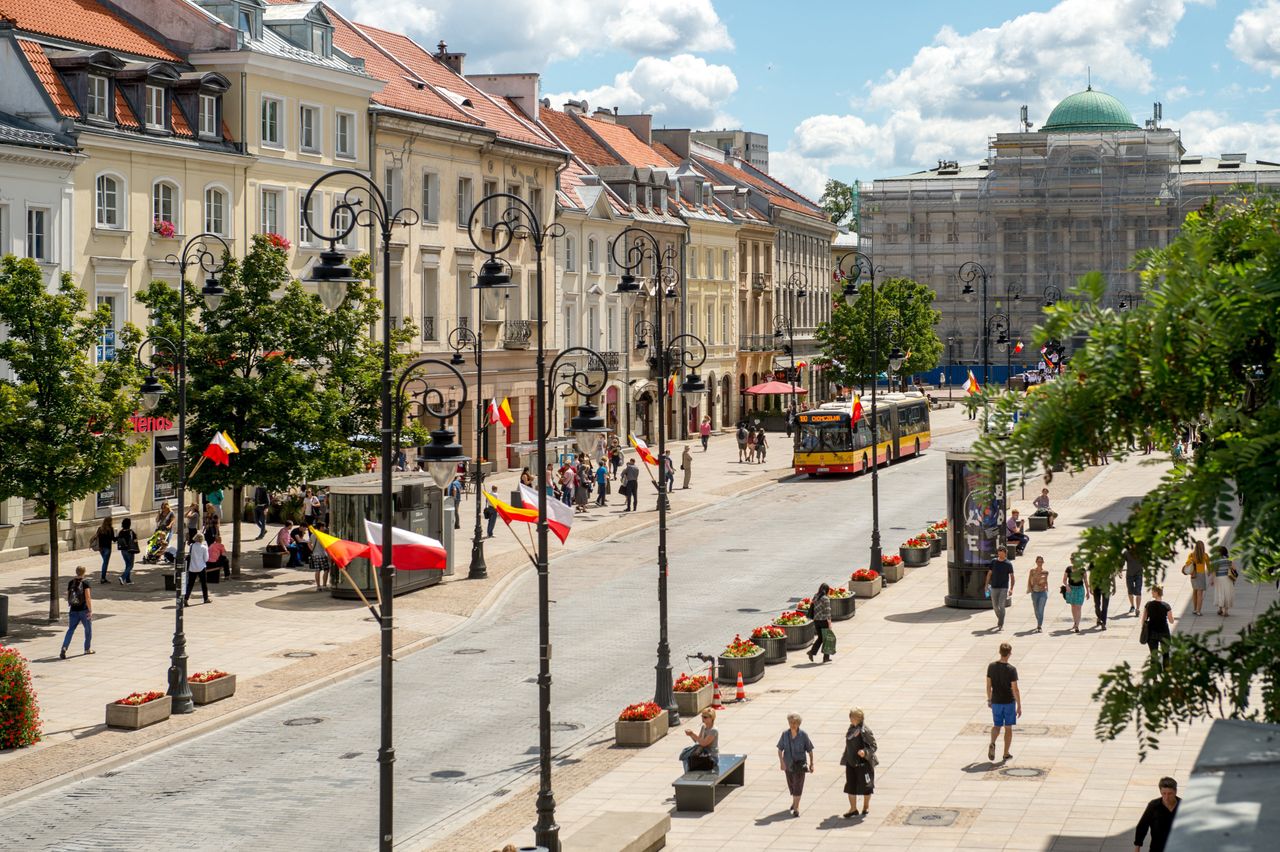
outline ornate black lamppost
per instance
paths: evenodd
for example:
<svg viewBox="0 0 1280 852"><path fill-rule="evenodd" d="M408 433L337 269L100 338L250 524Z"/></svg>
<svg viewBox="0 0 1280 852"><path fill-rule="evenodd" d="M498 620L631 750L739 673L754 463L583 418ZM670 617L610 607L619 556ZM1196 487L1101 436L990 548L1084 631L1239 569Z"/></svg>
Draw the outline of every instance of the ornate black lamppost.
<svg viewBox="0 0 1280 852"><path fill-rule="evenodd" d="M182 714L193 713L194 705L187 677L187 659L184 626L184 605L183 584L185 569L185 507L187 478L185 452L186 410L186 353L187 271L194 266L208 275L202 291L206 308L216 310L225 292L216 277L223 270L230 248L223 238L210 233L201 233L185 243L180 256L170 255L165 260L180 269L179 305L178 309L179 335L176 343L160 335L151 335L139 345L139 359L150 371L140 390L144 406L151 411L158 405L166 390L156 376L156 348L164 348L173 358L177 373L178 393L178 478L177 482L176 549L174 564L175 624L167 693L172 699L172 713ZM150 348L150 358L143 358L142 351Z"/></svg>
<svg viewBox="0 0 1280 852"><path fill-rule="evenodd" d="M775 341L781 341L785 336L787 340L785 351L790 357L789 381L792 386L791 395L791 411L796 412L798 408L796 384L797 380L794 338L794 312L796 307L788 298L786 306L786 315L775 315L774 330ZM797 299L805 298L807 291L807 277L800 271L794 271L788 279L788 292L794 292Z"/></svg>
<svg viewBox="0 0 1280 852"><path fill-rule="evenodd" d="M448 344L454 353L450 364L457 366L464 364L462 349L471 348L476 366L476 385L475 436L476 458L473 465L473 480L475 495L475 511L473 536L468 579L478 580L487 578L487 567L484 555L484 537L482 533L482 513L484 473L482 457L486 431L488 426L482 388L483 341L480 334L465 326L460 326L451 331L448 338Z"/></svg>
<svg viewBox="0 0 1280 852"><path fill-rule="evenodd" d="M996 334L995 344L999 347L1004 345L1006 353L1006 387L1011 371L1012 340L1009 335L1009 317L1001 312L989 317L984 328L984 349L992 334Z"/></svg>
<svg viewBox="0 0 1280 852"><path fill-rule="evenodd" d="M1062 294L1060 289L1053 285L1048 285L1043 290L1043 307L1054 307L1062 298Z"/></svg>
<svg viewBox="0 0 1280 852"><path fill-rule="evenodd" d="M647 262L654 273L651 277L654 295L653 321L642 319L635 324L637 347L652 345L649 362L657 376L658 444L659 474L657 478L658 502L658 562L659 641L657 649L655 703L668 711L669 724L679 724L680 718L674 699L668 628L667 577L668 573L667 540L667 512L669 507L665 466L666 440L666 399L668 378L678 370L687 371L680 388L682 394L706 393L706 387L696 370L706 361L706 347L702 340L694 334L679 334L664 344L664 300L679 298L679 276L674 266L666 264L656 236L644 229L630 226L615 240L611 249L615 262L622 272L616 292L628 300L640 297L645 291L643 268Z"/></svg>
<svg viewBox="0 0 1280 852"><path fill-rule="evenodd" d="M1124 290L1117 291L1117 300L1116 307L1119 312L1126 312L1133 307L1140 297L1135 295L1132 291Z"/></svg>

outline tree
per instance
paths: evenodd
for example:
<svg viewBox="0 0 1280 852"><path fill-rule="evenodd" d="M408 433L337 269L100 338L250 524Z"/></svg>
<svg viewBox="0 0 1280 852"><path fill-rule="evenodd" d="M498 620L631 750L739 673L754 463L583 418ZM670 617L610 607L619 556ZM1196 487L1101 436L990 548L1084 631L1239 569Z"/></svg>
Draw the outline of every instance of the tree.
<svg viewBox="0 0 1280 852"><path fill-rule="evenodd" d="M1104 285L1100 275L1086 276L1078 289L1085 302L1059 302L1037 334L1037 340L1087 334L1087 343L1075 353L1064 376L1025 400L1026 409L1008 440L983 439L977 446L986 460L1011 459L1025 469L1082 466L1105 450L1124 458L1133 444L1152 440L1166 450L1194 425L1202 438L1189 463L1173 467L1155 489L1135 504L1124 522L1085 530L1074 558L1120 572L1126 546L1143 561L1147 583L1160 582L1168 565L1207 526L1212 546L1217 525L1235 521L1232 552L1255 582L1280 579L1280 401L1277 397L1280 327L1280 197L1256 195L1188 215L1178 237L1166 248L1139 256L1144 299L1125 313L1099 307ZM1096 731L1100 739L1114 739L1131 724L1137 731L1141 755L1158 746L1161 731L1212 716L1280 723L1280 686L1274 663L1280 656L1280 606L1273 606L1238 637L1178 634L1172 641L1170 667L1148 660L1138 671L1126 663L1105 673L1094 697L1103 703ZM1015 402L1007 397L996 404L1008 410Z"/></svg>
<svg viewBox="0 0 1280 852"><path fill-rule="evenodd" d="M46 287L40 267L33 260L5 256L0 262L0 324L8 328L8 337L0 343L0 361L7 362L14 377L0 382L0 499L18 496L37 502L39 517L48 518L50 566L50 621L60 616L58 519L66 516L68 504L106 487L131 467L143 450L143 443L132 438L134 432L129 420L136 407L136 370L131 354L138 335L135 329L126 326L117 343L116 358L94 365L88 355L112 320L106 306L86 314L87 295L64 274L51 291Z"/></svg>
<svg viewBox="0 0 1280 852"><path fill-rule="evenodd" d="M371 285L355 285L337 311L327 312L317 296L307 293L299 282L289 280L286 242L273 235L256 235L242 264L228 258L221 278L226 294L217 310L201 310L202 326L193 320L202 303L198 287L188 287L188 416L186 457L191 470L214 433L225 430L242 450L226 467L203 465L188 486L200 494L231 487L232 565L238 571L242 540L242 511L245 485L262 485L275 491L322 477L348 474L363 470L367 452L352 439L377 433L380 411L381 346L369 336L369 329L382 314ZM176 342L179 293L159 280L139 294L161 334ZM398 347L416 334L412 323L393 332L393 343ZM352 266L367 281L368 258ZM174 394L166 395L166 410L177 408Z"/></svg>
<svg viewBox="0 0 1280 852"><path fill-rule="evenodd" d="M932 308L934 294L931 288L907 278L891 278L877 285L874 296L878 350L874 370L868 358L871 347L870 313L872 296L870 287L863 287L856 301L851 306L838 299L834 303L831 321L818 325L815 335L820 345L821 355L833 371L833 378L842 386L864 385L876 375L887 370L889 353L895 345L909 355L897 375L906 376L936 367L942 352L942 344L934 329L941 317L940 312Z"/></svg>
<svg viewBox="0 0 1280 852"><path fill-rule="evenodd" d="M856 201L853 186L834 179L829 179L819 200L819 204L827 214L831 222L838 226L845 225L856 219Z"/></svg>

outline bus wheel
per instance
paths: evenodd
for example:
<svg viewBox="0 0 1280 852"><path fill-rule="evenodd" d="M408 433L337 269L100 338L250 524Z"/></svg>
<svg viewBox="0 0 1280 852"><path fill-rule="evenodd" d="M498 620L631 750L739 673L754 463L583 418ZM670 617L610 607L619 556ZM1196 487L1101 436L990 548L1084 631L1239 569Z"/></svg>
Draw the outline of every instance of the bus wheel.
<svg viewBox="0 0 1280 852"><path fill-rule="evenodd" d="M861 471L864 475L868 470L868 463L865 454L862 458L862 467Z"/></svg>

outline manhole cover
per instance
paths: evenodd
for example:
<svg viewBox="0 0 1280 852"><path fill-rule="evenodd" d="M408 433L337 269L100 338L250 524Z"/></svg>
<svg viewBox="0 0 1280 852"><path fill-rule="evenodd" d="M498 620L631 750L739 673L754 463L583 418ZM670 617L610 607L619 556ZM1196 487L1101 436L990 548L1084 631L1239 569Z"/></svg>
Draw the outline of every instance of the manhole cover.
<svg viewBox="0 0 1280 852"><path fill-rule="evenodd" d="M439 770L430 773L430 777L438 779L454 779L466 776L466 772L459 770Z"/></svg>
<svg viewBox="0 0 1280 852"><path fill-rule="evenodd" d="M322 718L316 717L300 717L295 719L286 720L283 724L287 726L307 726L320 724L324 721Z"/></svg>
<svg viewBox="0 0 1280 852"><path fill-rule="evenodd" d="M909 813L904 821L906 825L926 827L945 827L954 824L959 815L958 811L952 809L934 808L916 808Z"/></svg>
<svg viewBox="0 0 1280 852"><path fill-rule="evenodd" d="M744 608L740 608L736 611L743 613L757 613L761 610L757 608L746 607Z"/></svg>
<svg viewBox="0 0 1280 852"><path fill-rule="evenodd" d="M294 651L283 654L284 657L294 659L310 658L316 656L315 652L303 651Z"/></svg>
<svg viewBox="0 0 1280 852"><path fill-rule="evenodd" d="M729 552L733 553L742 552L749 552L749 548L727 548L722 552Z"/></svg>
<svg viewBox="0 0 1280 852"><path fill-rule="evenodd" d="M1018 733L1022 735L1043 736L1049 734L1049 728L1045 725L1037 725L1033 724L1024 726L1020 725Z"/></svg>
<svg viewBox="0 0 1280 852"><path fill-rule="evenodd" d="M1016 767L999 770L1000 775L1013 778L1037 778L1044 777L1046 773L1045 770L1029 767Z"/></svg>
<svg viewBox="0 0 1280 852"><path fill-rule="evenodd" d="M459 649L453 652L454 655L472 655L485 653L487 649L469 648L462 649Z"/></svg>

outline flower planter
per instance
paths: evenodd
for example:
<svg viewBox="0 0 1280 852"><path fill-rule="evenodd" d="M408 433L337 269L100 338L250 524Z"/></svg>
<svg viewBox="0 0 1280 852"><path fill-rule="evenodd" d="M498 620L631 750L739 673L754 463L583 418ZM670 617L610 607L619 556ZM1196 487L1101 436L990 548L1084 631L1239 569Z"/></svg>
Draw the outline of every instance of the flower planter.
<svg viewBox="0 0 1280 852"><path fill-rule="evenodd" d="M895 583L901 580L905 575L904 563L888 566L884 566L881 570L881 577L885 583Z"/></svg>
<svg viewBox="0 0 1280 852"><path fill-rule="evenodd" d="M106 724L110 727L136 730L165 720L171 716L172 701L168 695L158 699L138 705L124 705L113 702L106 705Z"/></svg>
<svg viewBox="0 0 1280 852"><path fill-rule="evenodd" d="M230 697L235 694L236 684L236 677L233 673L204 683L189 681L194 703L198 705L209 704Z"/></svg>
<svg viewBox="0 0 1280 852"><path fill-rule="evenodd" d="M632 747L642 747L650 745L667 735L669 714L661 711L655 718L645 721L615 721L615 741L617 746Z"/></svg>
<svg viewBox="0 0 1280 852"><path fill-rule="evenodd" d="M803 648L812 643L816 634L816 625L812 620L800 625L780 625L786 632L786 649L791 650Z"/></svg>
<svg viewBox="0 0 1280 852"><path fill-rule="evenodd" d="M930 540L930 557L936 557L941 555L942 547L942 538L939 536Z"/></svg>
<svg viewBox="0 0 1280 852"><path fill-rule="evenodd" d="M751 657L728 657L720 656L717 660L717 679L721 684L736 685L737 677L741 672L744 683L752 683L761 679L765 672L765 656L763 652Z"/></svg>
<svg viewBox="0 0 1280 852"><path fill-rule="evenodd" d="M682 717L695 717L705 708L711 705L713 697L713 685L709 683L700 689L692 692L684 691L673 691L678 711Z"/></svg>
<svg viewBox="0 0 1280 852"><path fill-rule="evenodd" d="M947 550L947 530L937 530L938 538L939 552Z"/></svg>
<svg viewBox="0 0 1280 852"><path fill-rule="evenodd" d="M849 584L850 591L858 598L872 598L880 594L882 587L882 580L878 577L873 580L851 580Z"/></svg>
<svg viewBox="0 0 1280 852"><path fill-rule="evenodd" d="M910 567L921 567L928 564L930 557L930 549L928 546L922 547L910 547L902 546L899 552L904 564Z"/></svg>
<svg viewBox="0 0 1280 852"><path fill-rule="evenodd" d="M855 598L851 593L851 596L842 598L828 597L832 608L832 621L843 621L854 617L856 605Z"/></svg>
<svg viewBox="0 0 1280 852"><path fill-rule="evenodd" d="M768 638L762 638L752 637L751 641L755 644L764 649L764 665L771 665L785 663L787 658L787 642L786 637Z"/></svg>

